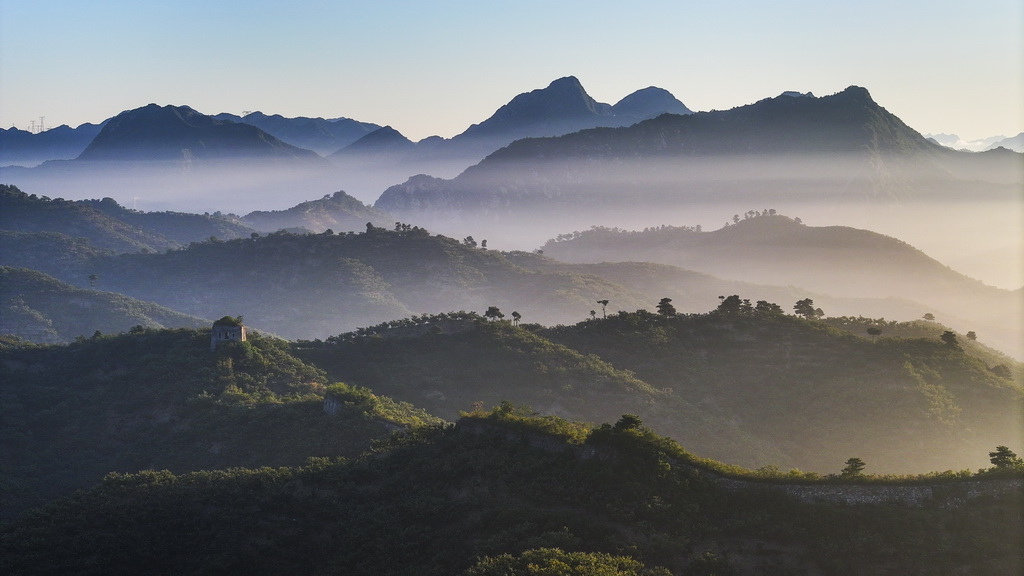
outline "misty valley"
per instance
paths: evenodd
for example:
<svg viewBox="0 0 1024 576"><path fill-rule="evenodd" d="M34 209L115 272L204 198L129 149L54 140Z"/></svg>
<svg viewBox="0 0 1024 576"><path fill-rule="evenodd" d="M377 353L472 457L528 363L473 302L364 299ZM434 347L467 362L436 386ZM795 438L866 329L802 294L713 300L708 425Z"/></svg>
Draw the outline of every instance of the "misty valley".
<svg viewBox="0 0 1024 576"><path fill-rule="evenodd" d="M611 105L594 101L573 76L521 95L456 137L409 140L393 128L355 120L201 113L186 106L143 106L97 123L36 133L0 129L0 572L7 574L355 574L492 575L1015 574L1024 568L1024 351L1024 152L1000 147L978 152L950 149L910 128L858 86L824 97L791 92L727 110L694 113L665 89L646 87Z"/></svg>

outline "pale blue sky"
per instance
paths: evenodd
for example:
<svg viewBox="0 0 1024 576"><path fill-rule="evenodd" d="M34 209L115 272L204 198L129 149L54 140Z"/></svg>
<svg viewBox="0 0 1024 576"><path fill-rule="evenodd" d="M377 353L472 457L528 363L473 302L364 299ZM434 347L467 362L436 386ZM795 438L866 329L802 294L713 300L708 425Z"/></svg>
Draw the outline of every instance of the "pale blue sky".
<svg viewBox="0 0 1024 576"><path fill-rule="evenodd" d="M451 136L486 117L518 93L542 87L558 77L575 74L594 98L611 104L634 90L652 85L665 88L694 110L725 109L791 90L826 95L855 84L869 88L875 100L921 132L951 132L970 139L1024 131L1024 9L1020 0L899 0L752 2L518 0L514 2L480 0L337 2L307 0L271 1L140 1L0 0L0 126L27 128L30 121L44 115L48 126L94 122L149 103L187 105L206 113L258 110L290 116L347 117L392 126L415 140L434 134Z"/></svg>

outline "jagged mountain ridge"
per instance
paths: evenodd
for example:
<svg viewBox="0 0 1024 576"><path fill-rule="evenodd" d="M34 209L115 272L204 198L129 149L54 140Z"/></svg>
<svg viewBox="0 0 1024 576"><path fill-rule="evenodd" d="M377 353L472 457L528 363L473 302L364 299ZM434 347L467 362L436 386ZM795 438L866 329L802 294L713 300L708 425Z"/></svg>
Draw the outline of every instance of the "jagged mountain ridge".
<svg viewBox="0 0 1024 576"><path fill-rule="evenodd" d="M326 156L354 142L381 127L377 124L362 122L348 118L336 118L332 119L301 117L287 118L279 114L270 115L257 111L241 116L228 113L217 114L213 118L230 120L253 125L289 144L316 152L322 156Z"/></svg>
<svg viewBox="0 0 1024 576"><path fill-rule="evenodd" d="M489 139L508 142L525 137L555 136L599 126L624 126L665 113L688 114L692 112L665 90L651 87L630 94L614 106L598 102L589 95L576 77L570 76L555 80L545 88L518 95L483 122L474 125L452 139L456 142Z"/></svg>
<svg viewBox="0 0 1024 576"><path fill-rule="evenodd" d="M929 141L873 101L865 88L853 87L831 96L819 97L783 95L725 111L702 112L688 115L666 115L623 128L586 130L559 137L523 139L497 151L452 180L417 178L385 190L375 206L400 215L485 210L490 216L527 209L535 205L570 210L574 207L622 204L657 204L669 206L709 200L725 195L747 198L783 197L797 192L831 197L872 196L885 198L919 191L927 185L945 184L960 177L975 178L974 156L951 151ZM1021 181L1020 158L1001 158L994 182Z"/></svg>

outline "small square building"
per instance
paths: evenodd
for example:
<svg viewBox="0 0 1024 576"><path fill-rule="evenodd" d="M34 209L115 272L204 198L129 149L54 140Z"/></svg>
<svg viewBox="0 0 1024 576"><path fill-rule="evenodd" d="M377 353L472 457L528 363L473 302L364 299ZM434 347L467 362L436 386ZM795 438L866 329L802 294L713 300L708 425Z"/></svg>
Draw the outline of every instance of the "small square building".
<svg viewBox="0 0 1024 576"><path fill-rule="evenodd" d="M211 351L215 351L217 347L220 343L231 341L246 342L246 327L242 324L241 317L237 318L226 316L214 322L211 334Z"/></svg>

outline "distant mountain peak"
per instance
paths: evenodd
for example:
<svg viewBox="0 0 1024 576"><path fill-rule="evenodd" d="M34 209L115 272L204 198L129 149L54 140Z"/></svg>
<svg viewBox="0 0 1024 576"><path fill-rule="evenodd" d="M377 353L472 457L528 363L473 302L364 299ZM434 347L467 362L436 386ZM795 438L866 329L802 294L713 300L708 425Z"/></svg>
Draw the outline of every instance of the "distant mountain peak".
<svg viewBox="0 0 1024 576"><path fill-rule="evenodd" d="M335 155L345 155L353 153L382 152L388 151L393 152L399 151L403 152L410 151L416 147L414 143L389 125L377 129L367 134L353 143L338 151Z"/></svg>
<svg viewBox="0 0 1024 576"><path fill-rule="evenodd" d="M666 113L685 115L694 113L668 91L662 88L651 86L629 94L613 106L614 115L620 116L633 117L639 120L651 118Z"/></svg>
<svg viewBox="0 0 1024 576"><path fill-rule="evenodd" d="M151 103L140 108L123 112L110 119L89 145L79 156L78 160L180 160L184 158L256 158L285 157L310 159L316 157L315 153L288 145L254 126L229 119L219 119L199 112L187 106L159 105Z"/></svg>
<svg viewBox="0 0 1024 576"><path fill-rule="evenodd" d="M874 103L874 102L869 92L866 88L854 85L851 85L836 95L839 96L844 96L849 98L862 99Z"/></svg>

